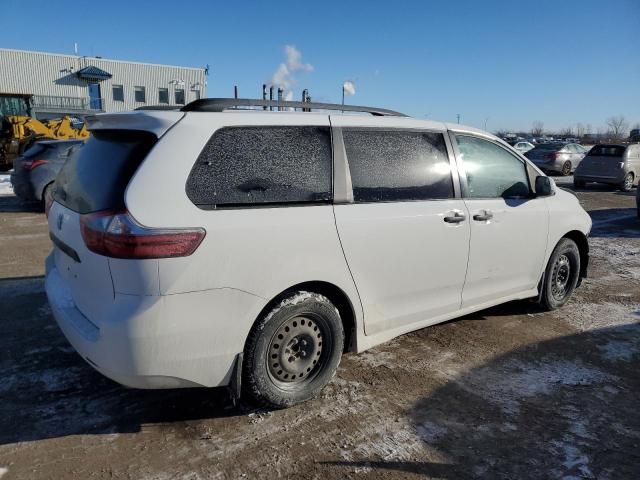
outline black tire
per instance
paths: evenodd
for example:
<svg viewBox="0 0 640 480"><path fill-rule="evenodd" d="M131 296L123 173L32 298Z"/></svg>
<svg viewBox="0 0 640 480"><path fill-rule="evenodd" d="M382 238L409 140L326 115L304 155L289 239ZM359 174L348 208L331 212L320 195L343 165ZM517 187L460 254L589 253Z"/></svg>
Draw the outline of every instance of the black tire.
<svg viewBox="0 0 640 480"><path fill-rule="evenodd" d="M43 212L46 212L47 206L53 202L54 185L53 181L44 187L41 197L40 207Z"/></svg>
<svg viewBox="0 0 640 480"><path fill-rule="evenodd" d="M284 408L306 401L318 395L334 376L340 361L344 345L344 330L339 312L329 299L322 295L311 292L293 292L281 301L269 312L257 321L251 330L245 346L242 376L242 392L244 397L262 406L273 408Z"/></svg>
<svg viewBox="0 0 640 480"><path fill-rule="evenodd" d="M580 253L576 243L572 240L564 237L556 246L550 258L545 271L540 302L543 307L548 310L554 310L563 306L571 296L577 285L580 275Z"/></svg>
<svg viewBox="0 0 640 480"><path fill-rule="evenodd" d="M563 164L561 174L564 176L569 176L571 173L572 169L572 165L570 161L567 161Z"/></svg>
<svg viewBox="0 0 640 480"><path fill-rule="evenodd" d="M586 186L586 182L583 180L578 180L574 178L574 187L577 188L585 188Z"/></svg>
<svg viewBox="0 0 640 480"><path fill-rule="evenodd" d="M625 176L625 177L621 185L620 186L620 190L624 192L628 192L632 190L634 181L634 174L630 172Z"/></svg>

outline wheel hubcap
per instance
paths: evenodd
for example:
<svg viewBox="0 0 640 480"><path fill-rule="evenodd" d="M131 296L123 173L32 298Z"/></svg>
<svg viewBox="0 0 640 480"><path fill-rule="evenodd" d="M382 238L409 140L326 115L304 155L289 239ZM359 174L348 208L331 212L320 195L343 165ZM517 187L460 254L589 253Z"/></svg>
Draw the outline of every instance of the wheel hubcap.
<svg viewBox="0 0 640 480"><path fill-rule="evenodd" d="M564 299L567 293L567 288L571 275L571 269L569 260L566 255L561 255L554 264L552 272L551 287L551 292L555 299L560 300Z"/></svg>
<svg viewBox="0 0 640 480"><path fill-rule="evenodd" d="M282 324L272 339L268 351L268 359L269 371L273 378L279 381L289 383L303 381L313 372L321 357L323 342L323 333L316 323L311 318L298 316L290 319Z"/></svg>
<svg viewBox="0 0 640 480"><path fill-rule="evenodd" d="M625 178L625 187L628 189L630 189L632 186L633 179L630 175Z"/></svg>
<svg viewBox="0 0 640 480"><path fill-rule="evenodd" d="M565 163L565 164L563 168L563 172L565 175L569 175L571 170L571 165L569 163Z"/></svg>

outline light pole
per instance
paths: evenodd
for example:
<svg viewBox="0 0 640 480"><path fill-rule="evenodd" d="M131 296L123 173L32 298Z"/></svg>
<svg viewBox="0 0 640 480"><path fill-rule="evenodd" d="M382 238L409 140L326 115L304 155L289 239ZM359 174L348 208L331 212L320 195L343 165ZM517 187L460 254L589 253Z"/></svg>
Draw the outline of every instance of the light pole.
<svg viewBox="0 0 640 480"><path fill-rule="evenodd" d="M484 129L486 132L487 128L487 123L489 118L487 116L484 121Z"/></svg>
<svg viewBox="0 0 640 480"><path fill-rule="evenodd" d="M457 123L460 124L460 115L458 112L457 117Z"/></svg>

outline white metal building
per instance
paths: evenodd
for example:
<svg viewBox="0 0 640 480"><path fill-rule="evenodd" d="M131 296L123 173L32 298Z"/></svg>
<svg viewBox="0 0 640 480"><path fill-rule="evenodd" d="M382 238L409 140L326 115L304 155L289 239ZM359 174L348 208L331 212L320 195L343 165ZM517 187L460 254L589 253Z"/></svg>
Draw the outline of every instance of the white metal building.
<svg viewBox="0 0 640 480"><path fill-rule="evenodd" d="M93 57L4 49L0 49L0 115L13 114L26 114L45 119L59 117L65 114L80 116L90 113L124 111L147 105L182 105L206 96L206 69L124 61Z"/></svg>

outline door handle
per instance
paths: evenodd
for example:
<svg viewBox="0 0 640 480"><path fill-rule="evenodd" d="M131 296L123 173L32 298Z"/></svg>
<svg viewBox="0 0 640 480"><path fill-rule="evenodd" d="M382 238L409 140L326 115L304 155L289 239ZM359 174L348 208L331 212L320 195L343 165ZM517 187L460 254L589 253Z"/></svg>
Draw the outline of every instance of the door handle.
<svg viewBox="0 0 640 480"><path fill-rule="evenodd" d="M465 221L466 217L462 212L456 212L458 211L454 212L450 212L454 214L453 215L449 215L444 217L444 222L448 223L452 223L454 224L459 223Z"/></svg>
<svg viewBox="0 0 640 480"><path fill-rule="evenodd" d="M489 210L484 210L477 214L473 215L473 219L476 221L487 221L493 218L493 213Z"/></svg>

